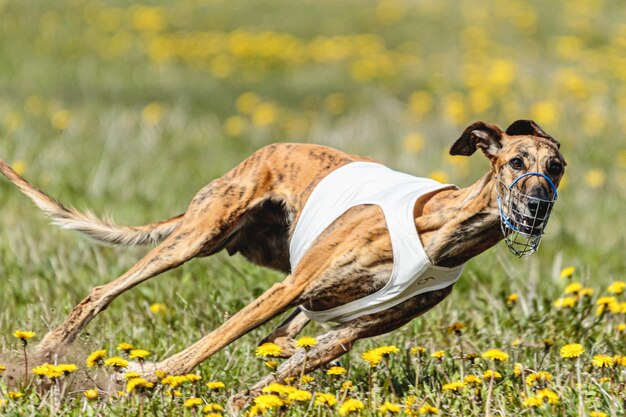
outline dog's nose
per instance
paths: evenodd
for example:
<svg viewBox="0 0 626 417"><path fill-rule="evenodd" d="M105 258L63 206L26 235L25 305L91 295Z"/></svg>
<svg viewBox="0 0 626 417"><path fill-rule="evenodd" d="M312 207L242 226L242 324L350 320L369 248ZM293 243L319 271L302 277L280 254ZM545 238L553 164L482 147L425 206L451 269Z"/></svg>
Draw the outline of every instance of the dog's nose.
<svg viewBox="0 0 626 417"><path fill-rule="evenodd" d="M528 202L528 208L532 216L537 218L541 218L545 217L549 209L549 203L540 201L540 200L530 198Z"/></svg>

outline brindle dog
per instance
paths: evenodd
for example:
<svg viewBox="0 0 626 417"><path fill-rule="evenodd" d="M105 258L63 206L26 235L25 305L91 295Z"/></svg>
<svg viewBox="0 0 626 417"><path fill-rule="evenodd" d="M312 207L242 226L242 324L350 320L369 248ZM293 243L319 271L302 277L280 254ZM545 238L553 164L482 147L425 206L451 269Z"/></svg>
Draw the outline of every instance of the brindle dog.
<svg viewBox="0 0 626 417"><path fill-rule="evenodd" d="M309 321L299 309L300 305L312 310L325 310L358 299L381 289L389 279L393 264L391 244L381 208L373 205L357 206L346 212L319 236L294 270L290 270L288 245L294 227L309 195L319 181L332 171L350 162L371 160L322 146L302 144L274 144L261 149L223 176L213 181L197 193L184 214L160 222L138 227L121 227L66 207L29 184L4 163L0 163L0 171L26 194L60 226L80 231L100 241L122 245L160 243L122 276L105 285L95 287L73 310L65 322L47 334L36 349L40 359L49 360L75 339L82 329L120 294L146 280L196 257L208 256L225 249L232 255L238 252L254 263L284 272L287 276L199 341L157 364L155 368L170 374L185 374L204 360L248 332L289 309L295 308L291 316L263 340L279 344L288 360L252 388L253 394L270 382L300 373L304 362L304 349L295 349L294 338ZM415 226L427 255L435 266L456 267L502 240L496 199L496 177L508 185L522 173L534 171L548 175L557 186L563 174L565 162L559 150L559 144L533 121L519 120L504 131L495 125L477 122L467 127L449 151L453 155L472 155L479 147L489 159L492 169L472 185L464 189L449 188L429 193L418 199L414 209ZM360 317L337 326L317 337L318 344L307 353L306 372L311 371L348 352L357 340L390 332L437 305L452 291L451 287L419 295L385 311ZM525 195L545 197L551 192L540 178L534 177L523 183ZM154 378L151 367L148 376Z"/></svg>

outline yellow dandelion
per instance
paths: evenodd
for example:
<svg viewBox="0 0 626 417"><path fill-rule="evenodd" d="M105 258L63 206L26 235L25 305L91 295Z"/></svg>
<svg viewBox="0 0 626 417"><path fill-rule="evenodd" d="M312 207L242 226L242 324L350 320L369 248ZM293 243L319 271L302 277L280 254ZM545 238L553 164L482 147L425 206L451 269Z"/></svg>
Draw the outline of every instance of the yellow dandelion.
<svg viewBox="0 0 626 417"><path fill-rule="evenodd" d="M312 399L312 395L310 392L303 390L296 390L290 393L289 393L287 398L291 401L304 402L310 401Z"/></svg>
<svg viewBox="0 0 626 417"><path fill-rule="evenodd" d="M553 306L556 308L573 308L576 304L578 300L576 297L565 297L557 299L553 302Z"/></svg>
<svg viewBox="0 0 626 417"><path fill-rule="evenodd" d="M601 297L596 301L596 305L601 306L607 306L616 302L618 302L617 301L616 297L612 296L603 296L605 297Z"/></svg>
<svg viewBox="0 0 626 417"><path fill-rule="evenodd" d="M317 345L317 341L315 338L311 337L302 337L298 339L297 338L296 345L298 348L302 347L306 349L308 349L316 345Z"/></svg>
<svg viewBox="0 0 626 417"><path fill-rule="evenodd" d="M280 396L287 396L291 393L296 391L297 389L294 387L277 383L272 383L262 388L263 393L273 394L277 394Z"/></svg>
<svg viewBox="0 0 626 417"><path fill-rule="evenodd" d="M491 360L499 362L504 362L508 360L509 359L509 355L501 350L499 349L490 349L482 354L482 357L488 360Z"/></svg>
<svg viewBox="0 0 626 417"><path fill-rule="evenodd" d="M0 364L0 374L1 376L3 372L4 373L6 370L7 369L5 365Z"/></svg>
<svg viewBox="0 0 626 417"><path fill-rule="evenodd" d="M570 267L563 268L560 273L560 277L563 278L568 278L568 279L572 277L576 270L576 268L572 266L568 266Z"/></svg>
<svg viewBox="0 0 626 417"><path fill-rule="evenodd" d="M591 288L586 287L581 289L578 295L581 297L591 297L595 291Z"/></svg>
<svg viewBox="0 0 626 417"><path fill-rule="evenodd" d="M192 398L188 398L184 403L184 406L187 408L193 408L202 405L203 403L202 399L195 397L190 397Z"/></svg>
<svg viewBox="0 0 626 417"><path fill-rule="evenodd" d="M160 314L164 314L167 312L167 308L164 304L158 303L154 303L149 306L149 308L152 314L156 315Z"/></svg>
<svg viewBox="0 0 626 417"><path fill-rule="evenodd" d="M517 378L518 377L522 374L524 367L521 363L515 363L514 368L514 374Z"/></svg>
<svg viewBox="0 0 626 417"><path fill-rule="evenodd" d="M506 300L506 304L509 306L512 306L516 304L519 299L519 295L517 293L513 293L509 295Z"/></svg>
<svg viewBox="0 0 626 417"><path fill-rule="evenodd" d="M560 350L560 356L563 358L574 358L578 357L584 353L585 351L584 347L580 344L568 344L563 346Z"/></svg>
<svg viewBox="0 0 626 417"><path fill-rule="evenodd" d="M124 343L124 342L117 345L117 350L119 350L123 351L128 354L131 350L135 349L134 345L133 345L129 343Z"/></svg>
<svg viewBox="0 0 626 417"><path fill-rule="evenodd" d="M225 387L225 385L223 382L219 381L211 381L204 384L210 389L215 391L226 388Z"/></svg>
<svg viewBox="0 0 626 417"><path fill-rule="evenodd" d="M626 331L626 323L620 323L619 325L618 323L617 329L619 332L623 332Z"/></svg>
<svg viewBox="0 0 626 417"><path fill-rule="evenodd" d="M161 379L161 383L162 385L166 385L173 389L179 386L188 381L186 377L181 375L170 375Z"/></svg>
<svg viewBox="0 0 626 417"><path fill-rule="evenodd" d="M304 384L308 384L314 381L314 378L308 375L305 375L300 378L300 382Z"/></svg>
<svg viewBox="0 0 626 417"><path fill-rule="evenodd" d="M432 353L431 352L431 357L439 359L442 359L445 355L445 351L436 351Z"/></svg>
<svg viewBox="0 0 626 417"><path fill-rule="evenodd" d="M503 377L502 376L499 372L491 370L488 370L484 372L482 376L485 379L489 379L493 378L495 380L501 379Z"/></svg>
<svg viewBox="0 0 626 417"><path fill-rule="evenodd" d="M464 382L466 384L471 384L478 385L482 383L482 379L477 376L473 375L467 375L466 377L465 375Z"/></svg>
<svg viewBox="0 0 626 417"><path fill-rule="evenodd" d="M463 323L459 322L455 322L455 323L448 327L448 332L450 333L454 332L455 333L460 333L461 331L465 326Z"/></svg>
<svg viewBox="0 0 626 417"><path fill-rule="evenodd" d="M572 283L568 285L567 285L564 291L564 294L575 294L579 292L583 287L582 288L582 284L578 283Z"/></svg>
<svg viewBox="0 0 626 417"><path fill-rule="evenodd" d="M128 381L129 380L131 379L140 377L140 375L138 372L130 371L131 372L126 372L124 375L124 379Z"/></svg>
<svg viewBox="0 0 626 417"><path fill-rule="evenodd" d="M98 391L95 389L91 389L89 390L83 391L83 396L89 400L94 400L98 398Z"/></svg>
<svg viewBox="0 0 626 417"><path fill-rule="evenodd" d="M278 362L276 361L266 361L265 364L268 368L273 369L274 369L278 366Z"/></svg>
<svg viewBox="0 0 626 417"><path fill-rule="evenodd" d="M420 415L435 415L439 413L439 409L429 404L425 404L420 407L418 411Z"/></svg>
<svg viewBox="0 0 626 417"><path fill-rule="evenodd" d="M142 111L142 118L144 122L150 125L155 125L159 123L163 117L164 113L164 110L162 105L156 102L152 102L145 106Z"/></svg>
<svg viewBox="0 0 626 417"><path fill-rule="evenodd" d="M37 335L36 334L35 332L29 331L20 330L16 330L12 333L14 337L20 339L23 343L27 343L27 340L32 338Z"/></svg>
<svg viewBox="0 0 626 417"><path fill-rule="evenodd" d="M67 375L78 370L78 369L77 365L73 364L60 364L56 366L58 370L65 375Z"/></svg>
<svg viewBox="0 0 626 417"><path fill-rule="evenodd" d="M592 411L589 413L590 417L608 417L608 414L600 411Z"/></svg>
<svg viewBox="0 0 626 417"><path fill-rule="evenodd" d="M263 413L267 410L274 408L280 408L285 404L283 400L279 397L273 394L263 394L258 396L254 399L254 403Z"/></svg>
<svg viewBox="0 0 626 417"><path fill-rule="evenodd" d="M86 364L88 368L89 367L99 366L103 365L105 356L106 356L107 352L106 350L96 350L90 354L86 360Z"/></svg>
<svg viewBox="0 0 626 417"><path fill-rule="evenodd" d="M532 386L536 385L534 384L544 385L548 382L552 380L553 376L551 373L543 371L539 371L531 374L526 377L526 381L527 385Z"/></svg>
<svg viewBox="0 0 626 417"><path fill-rule="evenodd" d="M422 346L416 346L411 348L410 353L417 356L422 354L426 352L426 348Z"/></svg>
<svg viewBox="0 0 626 417"><path fill-rule="evenodd" d="M554 345L555 341L551 338L547 338L543 339L543 344L545 349L548 349Z"/></svg>
<svg viewBox="0 0 626 417"><path fill-rule="evenodd" d="M558 404L559 400L558 394L548 388L545 388L538 391L537 392L536 396L543 402L547 402L552 405Z"/></svg>
<svg viewBox="0 0 626 417"><path fill-rule="evenodd" d="M364 405L360 400L354 399L348 399L343 402L343 403L339 408L339 412L340 416L344 416L348 414L353 412L357 412L364 409Z"/></svg>
<svg viewBox="0 0 626 417"><path fill-rule="evenodd" d="M523 341L521 338L517 338L511 341L511 346L513 347L517 347L521 345L522 345Z"/></svg>
<svg viewBox="0 0 626 417"><path fill-rule="evenodd" d="M401 411L401 407L399 404L395 404L388 401L385 401L379 408L379 412L386 414L386 413L393 414L399 413Z"/></svg>
<svg viewBox="0 0 626 417"><path fill-rule="evenodd" d="M24 161L20 160L16 160L11 164L11 168L19 175L24 175L27 169L27 165Z"/></svg>
<svg viewBox="0 0 626 417"><path fill-rule="evenodd" d="M613 358L613 365L616 366L626 366L626 356L619 355L615 355Z"/></svg>
<svg viewBox="0 0 626 417"><path fill-rule="evenodd" d="M132 349L129 353L129 358L142 360L149 356L152 353L144 349Z"/></svg>
<svg viewBox="0 0 626 417"><path fill-rule="evenodd" d="M592 360L593 365L600 368L607 368L613 366L614 362L613 358L607 355L595 355Z"/></svg>
<svg viewBox="0 0 626 417"><path fill-rule="evenodd" d="M12 400L16 400L24 396L24 394L20 392L13 391L9 391L7 394L8 397Z"/></svg>
<svg viewBox="0 0 626 417"><path fill-rule="evenodd" d="M442 385L442 391L446 391L457 392L462 389L465 385L465 383L461 381L456 381Z"/></svg>
<svg viewBox="0 0 626 417"><path fill-rule="evenodd" d="M104 365L106 366L110 366L117 370L120 370L128 367L129 363L127 360L122 358L118 356L114 356L105 360Z"/></svg>
<svg viewBox="0 0 626 417"><path fill-rule="evenodd" d="M272 357L279 357L282 353L282 348L279 346L271 342L267 342L256 348L255 356Z"/></svg>
<svg viewBox="0 0 626 417"><path fill-rule="evenodd" d="M134 391L150 389L154 387L153 383L149 382L145 379L140 377L141 378L134 378L127 382L126 391L130 393Z"/></svg>
<svg viewBox="0 0 626 417"><path fill-rule="evenodd" d="M362 359L370 365L370 367L373 367L377 365L382 361L383 357L381 353L376 349L371 349L361 354Z"/></svg>
<svg viewBox="0 0 626 417"><path fill-rule="evenodd" d="M626 282L622 281L615 281L608 287L607 291L613 294L621 294L626 288Z"/></svg>
<svg viewBox="0 0 626 417"><path fill-rule="evenodd" d="M346 381L342 383L341 387L341 391L346 391L351 390L355 387L354 386L352 381Z"/></svg>
<svg viewBox="0 0 626 417"><path fill-rule="evenodd" d="M327 375L334 375L332 376L342 375L346 373L347 372L346 369L340 366L331 366L326 372Z"/></svg>
<svg viewBox="0 0 626 417"><path fill-rule="evenodd" d="M532 408L541 407L543 404L543 400L538 397L534 396L533 396L526 398L521 404L525 407Z"/></svg>
<svg viewBox="0 0 626 417"><path fill-rule="evenodd" d="M205 405L202 410L203 413L220 412L221 412L224 410L222 406L220 404L214 403L210 403L206 405Z"/></svg>
<svg viewBox="0 0 626 417"><path fill-rule="evenodd" d="M320 392L314 394L316 399L315 404L317 406L323 405L327 405L331 407L337 403L337 399L336 399L335 395L327 393L318 393Z"/></svg>
<svg viewBox="0 0 626 417"><path fill-rule="evenodd" d="M67 129L70 123L71 119L71 113L67 110L63 109L58 111L54 112L50 120L53 127L57 130L61 131Z"/></svg>

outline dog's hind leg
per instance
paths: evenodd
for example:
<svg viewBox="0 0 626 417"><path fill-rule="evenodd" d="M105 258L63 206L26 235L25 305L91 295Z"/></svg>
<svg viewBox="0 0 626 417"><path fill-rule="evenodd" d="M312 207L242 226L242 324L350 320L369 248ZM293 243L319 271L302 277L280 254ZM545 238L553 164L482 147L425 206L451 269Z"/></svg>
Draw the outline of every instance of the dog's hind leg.
<svg viewBox="0 0 626 417"><path fill-rule="evenodd" d="M296 341L295 336L300 333L305 326L311 321L298 307L282 323L267 336L260 341L259 345L270 342L274 343L281 347L281 352L280 357L287 358L291 357L296 352Z"/></svg>

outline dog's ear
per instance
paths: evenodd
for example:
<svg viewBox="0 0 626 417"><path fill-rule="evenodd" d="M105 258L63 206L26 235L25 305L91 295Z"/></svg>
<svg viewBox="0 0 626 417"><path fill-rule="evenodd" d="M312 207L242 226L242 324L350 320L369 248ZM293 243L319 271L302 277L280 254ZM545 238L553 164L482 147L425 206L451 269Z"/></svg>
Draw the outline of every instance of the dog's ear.
<svg viewBox="0 0 626 417"><path fill-rule="evenodd" d="M461 135L452 146L450 150L450 155L471 155L479 148L489 157L494 157L503 146L502 142L504 133L501 128L496 125L490 124L480 121L472 124L465 129Z"/></svg>
<svg viewBox="0 0 626 417"><path fill-rule="evenodd" d="M517 135L525 135L541 137L549 140L553 142L557 147L557 149L560 149L560 143L551 136L544 131L535 121L522 119L514 122L507 128L506 133L508 135L514 136Z"/></svg>

